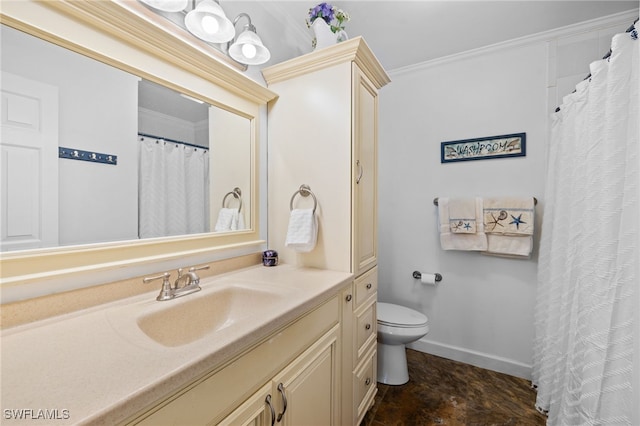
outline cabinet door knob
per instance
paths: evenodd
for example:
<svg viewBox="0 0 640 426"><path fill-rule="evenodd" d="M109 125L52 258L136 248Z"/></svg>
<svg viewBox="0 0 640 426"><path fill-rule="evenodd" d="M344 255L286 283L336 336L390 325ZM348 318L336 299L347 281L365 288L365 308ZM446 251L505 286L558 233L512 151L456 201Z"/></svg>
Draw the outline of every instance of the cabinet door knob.
<svg viewBox="0 0 640 426"><path fill-rule="evenodd" d="M356 184L360 184L359 183L363 175L364 170L363 169L362 165L360 164L360 160L358 160L357 159L356 164L359 170L359 173L356 179Z"/></svg>
<svg viewBox="0 0 640 426"><path fill-rule="evenodd" d="M266 396L265 402L268 406L270 408L271 416L271 426L274 426L275 424L276 418L276 414L273 406L271 403L271 396L270 394Z"/></svg>
<svg viewBox="0 0 640 426"><path fill-rule="evenodd" d="M366 324L365 327L366 330L370 330L371 328L371 324Z"/></svg>
<svg viewBox="0 0 640 426"><path fill-rule="evenodd" d="M353 295L349 294L345 297L346 302L350 302L352 300L352 296Z"/></svg>
<svg viewBox="0 0 640 426"><path fill-rule="evenodd" d="M287 401L285 393L285 391L283 383L279 383L278 387L277 388L281 395L283 402L283 409L282 413L279 413L277 417L277 421L280 422L285 413L287 409Z"/></svg>
<svg viewBox="0 0 640 426"><path fill-rule="evenodd" d="M367 289L371 289L372 287L372 283L368 283L366 286Z"/></svg>
<svg viewBox="0 0 640 426"><path fill-rule="evenodd" d="M371 384L371 378L367 378L365 381L365 385L368 386Z"/></svg>

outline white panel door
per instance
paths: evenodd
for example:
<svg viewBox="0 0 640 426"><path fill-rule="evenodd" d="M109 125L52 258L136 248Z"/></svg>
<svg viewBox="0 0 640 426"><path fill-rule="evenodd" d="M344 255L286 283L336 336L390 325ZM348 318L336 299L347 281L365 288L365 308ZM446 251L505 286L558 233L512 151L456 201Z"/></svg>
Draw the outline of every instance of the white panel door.
<svg viewBox="0 0 640 426"><path fill-rule="evenodd" d="M0 118L1 133L0 146L0 226L1 230L0 251L4 251L57 246L58 242L58 91L56 87L8 73L2 71Z"/></svg>

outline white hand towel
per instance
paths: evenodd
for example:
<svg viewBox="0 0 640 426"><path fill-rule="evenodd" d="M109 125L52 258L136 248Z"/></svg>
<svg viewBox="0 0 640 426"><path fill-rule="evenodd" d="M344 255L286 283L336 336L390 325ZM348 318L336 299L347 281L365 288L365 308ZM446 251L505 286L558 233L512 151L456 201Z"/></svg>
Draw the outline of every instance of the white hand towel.
<svg viewBox="0 0 640 426"><path fill-rule="evenodd" d="M534 197L503 197L501 198L485 198L483 207L484 225L486 233L518 236L533 235L534 228L535 208Z"/></svg>
<svg viewBox="0 0 640 426"><path fill-rule="evenodd" d="M485 251L487 248L487 239L484 230L482 218L482 198L475 198L475 211L474 215L476 219L476 233L452 233L449 219L450 215L449 208L449 199L440 197L438 203L438 208L440 228L440 239L442 250L456 250L479 251Z"/></svg>
<svg viewBox="0 0 640 426"><path fill-rule="evenodd" d="M244 218L244 214L240 212L238 212L237 215L237 223L236 230L242 230L246 229L245 224Z"/></svg>
<svg viewBox="0 0 640 426"><path fill-rule="evenodd" d="M291 211L285 245L286 246L298 252L308 252L314 249L317 241L317 230L318 232L317 217L312 209L294 209Z"/></svg>
<svg viewBox="0 0 640 426"><path fill-rule="evenodd" d="M503 257L522 258L529 258L532 252L535 215L535 203L533 197L502 197L498 198L488 198L484 199L483 213L485 230L488 244L486 254Z"/></svg>
<svg viewBox="0 0 640 426"><path fill-rule="evenodd" d="M448 200L449 202L449 216L450 232L458 234L459 233L472 234L477 232L476 207L476 198L452 198Z"/></svg>
<svg viewBox="0 0 640 426"><path fill-rule="evenodd" d="M238 213L237 215L238 210L231 208L221 208L214 229L216 232L220 232L229 231L237 229Z"/></svg>
<svg viewBox="0 0 640 426"><path fill-rule="evenodd" d="M530 258L532 252L533 242L533 236L518 236L494 234L487 234L487 251L482 253L484 254L502 257L517 258Z"/></svg>

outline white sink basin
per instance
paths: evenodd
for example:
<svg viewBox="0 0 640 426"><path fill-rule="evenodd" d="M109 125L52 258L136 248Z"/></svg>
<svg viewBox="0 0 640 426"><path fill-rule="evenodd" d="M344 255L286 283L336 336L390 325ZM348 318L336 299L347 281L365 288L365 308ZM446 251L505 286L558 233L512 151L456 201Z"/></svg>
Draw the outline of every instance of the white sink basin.
<svg viewBox="0 0 640 426"><path fill-rule="evenodd" d="M205 294L196 293L169 301L157 302L165 305L160 309L156 309L137 318L137 325L141 331L157 343L169 347L176 347L191 343L209 334L246 321L258 321L260 315L267 311L273 303L283 300L285 296L273 290L264 290L255 288L239 286L230 286L221 288Z"/></svg>

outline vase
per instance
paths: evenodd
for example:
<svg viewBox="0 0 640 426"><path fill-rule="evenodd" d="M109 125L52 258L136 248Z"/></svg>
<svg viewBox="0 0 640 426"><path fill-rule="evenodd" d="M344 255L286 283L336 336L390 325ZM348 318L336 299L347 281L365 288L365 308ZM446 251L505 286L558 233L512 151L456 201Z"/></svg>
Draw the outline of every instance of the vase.
<svg viewBox="0 0 640 426"><path fill-rule="evenodd" d="M323 19L319 18L315 19L311 26L314 32L316 42L314 50L316 50L331 46L339 42L347 39L348 37L345 31L341 30L336 33L332 32L330 27Z"/></svg>

